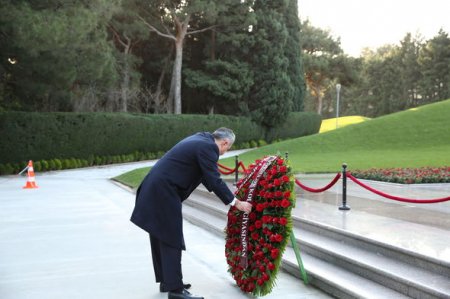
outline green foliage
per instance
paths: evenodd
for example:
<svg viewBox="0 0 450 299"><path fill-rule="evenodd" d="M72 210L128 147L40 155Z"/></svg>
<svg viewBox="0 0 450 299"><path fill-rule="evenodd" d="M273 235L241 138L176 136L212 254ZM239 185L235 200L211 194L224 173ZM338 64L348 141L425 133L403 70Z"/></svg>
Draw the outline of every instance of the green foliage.
<svg viewBox="0 0 450 299"><path fill-rule="evenodd" d="M210 108L219 106L223 111L225 106L229 106L234 107L235 111L230 111L230 113L234 113L239 112L239 101L248 95L251 85L253 84L251 72L247 63L236 61L230 61L216 60L214 61L207 61L205 64L205 71L201 70L195 71L191 69L185 69L184 73L187 86L204 90L211 94L213 100L208 101L207 104Z"/></svg>
<svg viewBox="0 0 450 299"><path fill-rule="evenodd" d="M278 153L289 152L290 163L296 172L337 172L341 170L342 163L348 163L348 170L357 169L406 167L443 166L450 166L450 145L448 137L448 129L450 125L450 99L442 102L426 105L416 109L400 112L319 134L294 139L279 143L272 144L240 155L246 165L261 157ZM227 159L223 163L229 162L234 163L234 159Z"/></svg>
<svg viewBox="0 0 450 299"><path fill-rule="evenodd" d="M343 115L359 114L371 117L375 117L442 100L450 97L449 85L450 79L450 39L447 33L441 30L434 38L424 42L422 38L418 37L413 38L409 32L400 43L400 45L386 45L374 51L365 51L361 58L360 80L350 88L344 88L344 105L342 109Z"/></svg>
<svg viewBox="0 0 450 299"><path fill-rule="evenodd" d="M441 100L450 97L450 39L447 33L441 29L437 36L428 41L425 46L421 48L418 59L419 64L423 75L423 79L421 82L421 86L423 90L423 95L431 101Z"/></svg>
<svg viewBox="0 0 450 299"><path fill-rule="evenodd" d="M305 82L303 65L301 49L300 34L301 29L300 22L298 15L298 9L297 0L289 0L289 4L286 6L286 10L284 13L286 20L286 26L288 31L289 37L286 42L286 45L284 49L285 55L289 61L287 71L293 90L293 111L304 111L304 98L306 90L306 84Z"/></svg>
<svg viewBox="0 0 450 299"><path fill-rule="evenodd" d="M391 168L381 169L373 168L366 170L352 170L351 174L357 178L372 180L406 184L435 183L450 183L450 167L446 166L444 167L431 167L409 168Z"/></svg>
<svg viewBox="0 0 450 299"><path fill-rule="evenodd" d="M143 153L154 152L159 156L184 137L190 134L200 131L212 131L222 126L233 128L237 136L237 143L248 142L252 140L258 140L264 138L264 130L248 119L243 117L184 115L179 116L159 115L104 114L94 113L40 113L0 112L0 133L2 140L0 147L0 163L25 161L31 159L35 161L53 159L73 159L69 161L64 160L62 168L76 167L85 164L100 164L125 160L121 157L114 157L120 155L127 155L136 151ZM83 159L89 161L85 163L74 159ZM107 158L94 158L94 154L101 157L108 156Z"/></svg>
<svg viewBox="0 0 450 299"><path fill-rule="evenodd" d="M285 121L288 114L292 110L294 90L287 70L289 62L284 53L285 46L289 37L289 33L286 27L284 13L287 9L286 2L282 0L272 1L260 1L256 0L253 8L256 18L256 24L253 28L252 36L255 42L252 52L251 62L254 73L254 84L251 90L248 102L248 106L252 119L265 127L270 128Z"/></svg>
<svg viewBox="0 0 450 299"><path fill-rule="evenodd" d="M266 136L265 140L269 141L280 139L285 139L303 136L311 135L317 133L320 129L322 119L321 119L320 115L314 113L308 112L291 112L286 118L285 122L270 129L266 132Z"/></svg>
<svg viewBox="0 0 450 299"><path fill-rule="evenodd" d="M1 63L5 67L1 77L10 78L5 82L19 102L19 110L46 111L63 111L72 109L72 98L83 89L93 85L100 87L108 87L115 83L115 63L111 46L107 41L104 26L116 1L95 0L83 4L78 1L71 1L70 5L62 5L57 2L50 2L35 4L22 1L12 1L0 6L0 22L2 29L0 44ZM9 64L7 57L15 60L15 64Z"/></svg>
<svg viewBox="0 0 450 299"><path fill-rule="evenodd" d="M146 167L142 168L136 169L118 176L112 179L128 186L132 188L137 188L142 181L142 180L145 176L150 170L152 168L148 167Z"/></svg>

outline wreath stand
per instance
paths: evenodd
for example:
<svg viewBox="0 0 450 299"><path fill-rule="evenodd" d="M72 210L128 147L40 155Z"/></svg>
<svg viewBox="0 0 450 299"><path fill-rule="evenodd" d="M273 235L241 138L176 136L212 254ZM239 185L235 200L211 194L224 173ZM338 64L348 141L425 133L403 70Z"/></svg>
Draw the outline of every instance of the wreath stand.
<svg viewBox="0 0 450 299"><path fill-rule="evenodd" d="M307 274L303 265L303 263L300 254L300 250L296 241L296 239L293 230L292 230L290 234L290 239L292 247L295 253L298 265L300 270L301 276L305 284L307 284L309 283Z"/></svg>

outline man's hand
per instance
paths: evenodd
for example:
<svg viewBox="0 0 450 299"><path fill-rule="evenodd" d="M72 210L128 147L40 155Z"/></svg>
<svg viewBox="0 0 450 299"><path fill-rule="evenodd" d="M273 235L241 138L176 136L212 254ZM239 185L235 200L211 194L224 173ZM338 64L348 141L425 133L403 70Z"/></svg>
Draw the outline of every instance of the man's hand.
<svg viewBox="0 0 450 299"><path fill-rule="evenodd" d="M235 203L235 206L237 209L246 213L250 213L252 209L252 207L251 203L245 202L246 201L241 201L237 199Z"/></svg>

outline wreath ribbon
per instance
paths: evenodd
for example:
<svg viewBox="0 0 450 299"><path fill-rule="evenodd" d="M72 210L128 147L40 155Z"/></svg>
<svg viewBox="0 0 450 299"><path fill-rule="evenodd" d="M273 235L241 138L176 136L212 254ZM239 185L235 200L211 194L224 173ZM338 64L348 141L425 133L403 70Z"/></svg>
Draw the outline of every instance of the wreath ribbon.
<svg viewBox="0 0 450 299"><path fill-rule="evenodd" d="M251 181L246 198L246 202L251 203L253 199L257 184L266 170L275 160L277 156L270 156L265 158L264 158L258 170L256 167L254 169L255 171L249 175L248 175L246 179L241 185L245 185L248 179L252 178L255 172L257 171L256 177ZM242 249L240 261L240 264L245 270L248 266L248 230L249 214L244 212L242 221L241 234L240 236L241 240Z"/></svg>

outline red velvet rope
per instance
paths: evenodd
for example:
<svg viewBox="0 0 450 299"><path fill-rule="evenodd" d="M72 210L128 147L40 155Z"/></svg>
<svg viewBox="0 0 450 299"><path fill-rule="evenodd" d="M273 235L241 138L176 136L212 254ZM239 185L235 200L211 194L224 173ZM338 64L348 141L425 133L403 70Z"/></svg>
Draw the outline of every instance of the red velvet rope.
<svg viewBox="0 0 450 299"><path fill-rule="evenodd" d="M219 163L217 163L218 166L229 171L233 171L234 173L235 169L234 168L230 168L226 166Z"/></svg>
<svg viewBox="0 0 450 299"><path fill-rule="evenodd" d="M303 189L310 192L317 193L325 191L332 187L332 186L336 184L336 182L340 179L341 175L341 173L337 173L336 177L327 185L325 187L316 189L315 188L311 188L304 185L297 179L295 179L296 184Z"/></svg>
<svg viewBox="0 0 450 299"><path fill-rule="evenodd" d="M236 170L236 168L230 168L226 166L219 163L216 164L220 167L219 168L219 172L224 175L228 175L234 173ZM240 166L243 170L244 171L239 171L242 173L246 172L246 168L242 162L241 160L238 164L238 170ZM221 170L220 168L222 168L226 170Z"/></svg>
<svg viewBox="0 0 450 299"><path fill-rule="evenodd" d="M218 169L221 174L225 175L229 175L235 172L235 170L233 169L229 171L227 171L221 170L220 168Z"/></svg>
<svg viewBox="0 0 450 299"><path fill-rule="evenodd" d="M245 171L246 173L247 169L241 160L238 164L239 164L239 165L243 170L244 173Z"/></svg>
<svg viewBox="0 0 450 299"><path fill-rule="evenodd" d="M389 195L387 194L377 190L363 183L354 177L349 173L346 173L347 177L362 187L374 193L387 198L390 199L403 202L422 204L431 203L436 203L448 201L450 200L450 197L439 198L435 199L426 199L428 200L420 199L410 199Z"/></svg>

